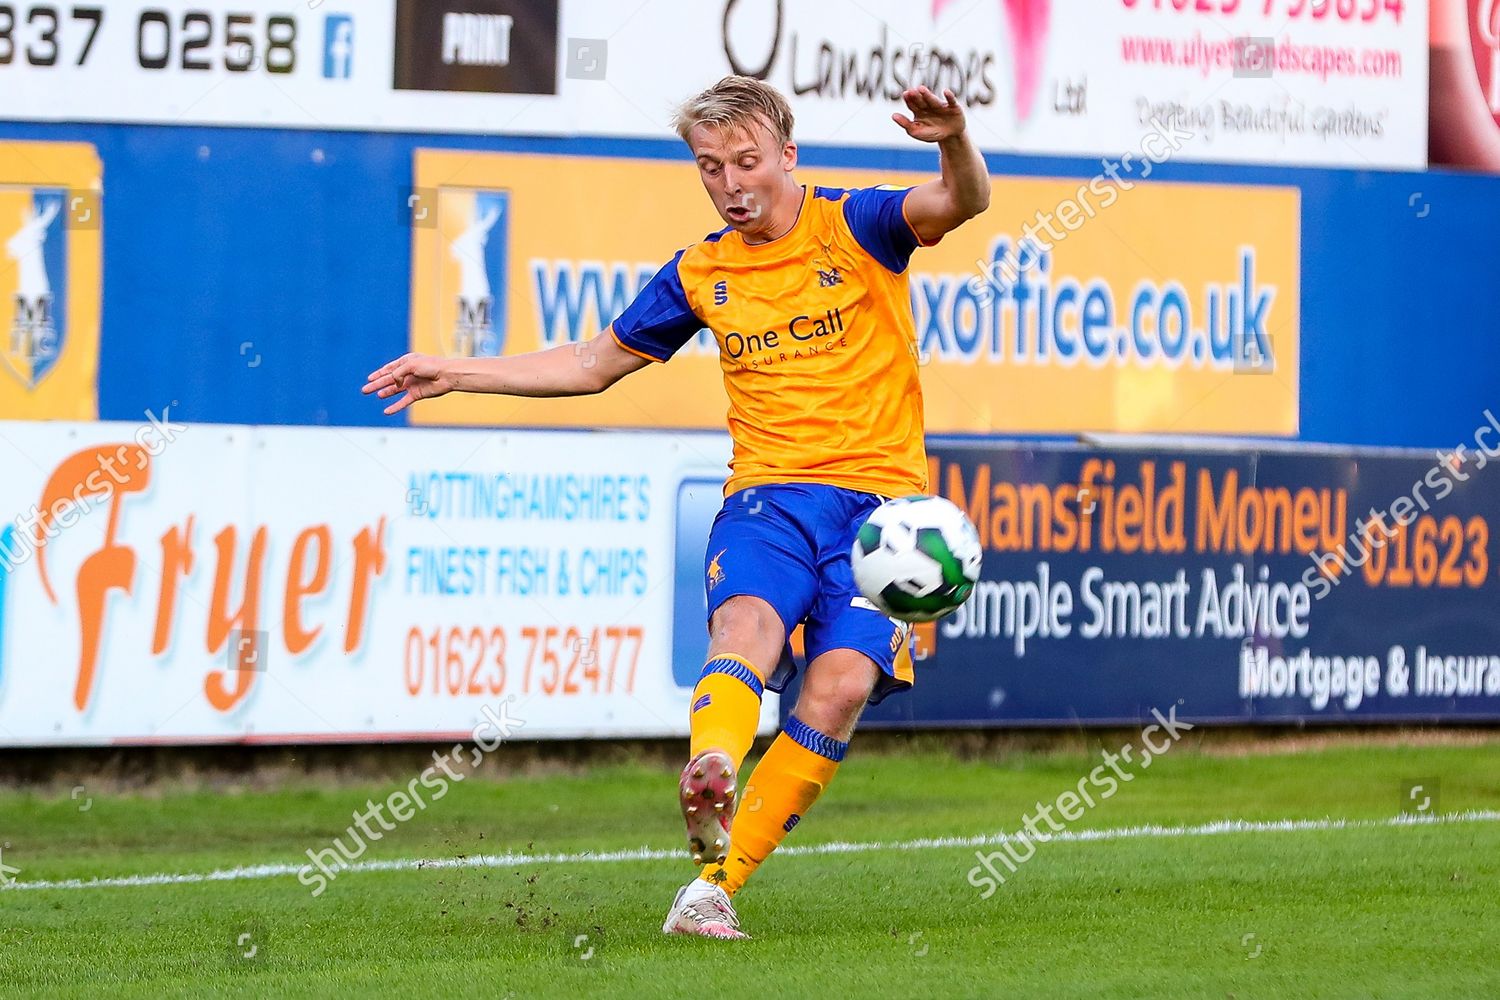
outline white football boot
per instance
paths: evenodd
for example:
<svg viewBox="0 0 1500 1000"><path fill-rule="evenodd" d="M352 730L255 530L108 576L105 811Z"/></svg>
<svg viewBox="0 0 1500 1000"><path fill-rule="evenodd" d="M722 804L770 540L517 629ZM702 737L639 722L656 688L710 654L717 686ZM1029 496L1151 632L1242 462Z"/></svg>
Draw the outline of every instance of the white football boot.
<svg viewBox="0 0 1500 1000"><path fill-rule="evenodd" d="M718 886L698 878L679 890L662 928L664 934L677 934L726 939L749 939L748 935L739 930L739 921L728 895Z"/></svg>

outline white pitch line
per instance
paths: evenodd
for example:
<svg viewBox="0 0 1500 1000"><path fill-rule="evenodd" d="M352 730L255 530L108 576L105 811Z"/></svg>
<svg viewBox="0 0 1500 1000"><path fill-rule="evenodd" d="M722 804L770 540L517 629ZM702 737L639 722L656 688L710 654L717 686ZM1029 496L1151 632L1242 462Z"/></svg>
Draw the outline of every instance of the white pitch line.
<svg viewBox="0 0 1500 1000"><path fill-rule="evenodd" d="M1154 825L1053 832L1047 842L1082 843L1133 839L1210 836L1239 833L1264 833L1374 829L1500 822L1500 810L1475 810L1443 815L1410 814L1378 820L1347 820L1341 819L1264 821L1222 820L1199 825L1171 827ZM337 876L352 872L382 872L430 869L497 868L533 865L628 862L685 859L685 851L645 848L605 852L478 855L450 858L358 861L336 869ZM11 881L0 885L0 891L118 888L266 879L315 870L311 864L276 863L222 869L204 873L166 873L89 879ZM1018 835L1001 833L963 837L924 838L885 842L839 842L781 847L776 854L784 856L811 856L888 851L912 851L998 845L1022 840Z"/></svg>

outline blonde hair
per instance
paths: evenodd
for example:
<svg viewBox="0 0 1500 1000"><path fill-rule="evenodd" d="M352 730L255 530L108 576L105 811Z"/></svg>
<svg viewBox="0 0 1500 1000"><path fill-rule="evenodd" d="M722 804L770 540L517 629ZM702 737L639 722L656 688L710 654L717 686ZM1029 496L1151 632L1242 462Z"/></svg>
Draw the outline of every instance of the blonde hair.
<svg viewBox="0 0 1500 1000"><path fill-rule="evenodd" d="M747 129L758 123L766 126L781 146L790 141L794 122L792 111L784 96L776 89L763 81L744 76L730 75L678 106L673 116L672 127L686 143L693 128L702 125L733 132Z"/></svg>

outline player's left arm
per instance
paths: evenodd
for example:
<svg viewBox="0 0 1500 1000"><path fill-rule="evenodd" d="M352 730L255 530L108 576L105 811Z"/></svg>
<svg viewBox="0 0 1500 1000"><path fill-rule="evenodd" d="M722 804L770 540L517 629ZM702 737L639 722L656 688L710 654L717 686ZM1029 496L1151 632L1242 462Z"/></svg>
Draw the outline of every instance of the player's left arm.
<svg viewBox="0 0 1500 1000"><path fill-rule="evenodd" d="M966 114L952 91L945 88L941 99L924 85L904 92L903 97L912 117L894 113L892 117L912 138L939 145L941 177L910 189L904 203L904 211L910 225L924 244L934 243L945 234L988 208L990 193L990 179L982 156L966 132Z"/></svg>

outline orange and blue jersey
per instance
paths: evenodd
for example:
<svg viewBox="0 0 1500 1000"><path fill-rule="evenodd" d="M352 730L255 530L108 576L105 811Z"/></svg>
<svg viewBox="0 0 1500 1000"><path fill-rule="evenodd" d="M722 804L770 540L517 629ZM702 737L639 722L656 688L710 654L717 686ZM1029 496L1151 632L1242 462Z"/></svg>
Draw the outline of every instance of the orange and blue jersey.
<svg viewBox="0 0 1500 1000"><path fill-rule="evenodd" d="M613 336L626 351L662 363L706 326L716 335L729 404L728 425L734 447L726 495L755 485L804 483L828 485L888 497L927 492L927 477L916 337L906 270L911 253L922 243L903 211L907 188L853 189L805 188L798 219L790 232L765 244L747 244L739 233L727 228L677 253L612 325Z"/></svg>

